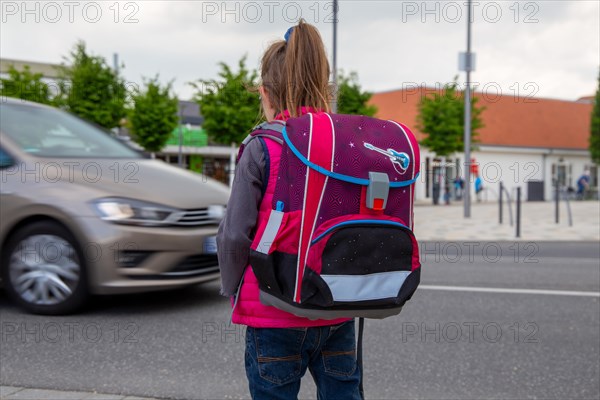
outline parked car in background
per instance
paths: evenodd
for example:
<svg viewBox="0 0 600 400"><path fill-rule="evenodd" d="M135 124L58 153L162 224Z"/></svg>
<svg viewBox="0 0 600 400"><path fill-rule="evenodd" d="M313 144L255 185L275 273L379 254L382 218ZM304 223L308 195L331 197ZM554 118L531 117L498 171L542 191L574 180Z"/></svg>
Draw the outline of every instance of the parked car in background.
<svg viewBox="0 0 600 400"><path fill-rule="evenodd" d="M2 99L0 107L0 264L2 283L13 300L28 311L45 314L59 314L73 312L83 305L89 294L105 294L128 293L173 288L217 279L219 275L215 239L218 224L224 215L229 189L224 185L200 175L171 166L161 161L148 159L101 129L59 109L14 99Z"/></svg>

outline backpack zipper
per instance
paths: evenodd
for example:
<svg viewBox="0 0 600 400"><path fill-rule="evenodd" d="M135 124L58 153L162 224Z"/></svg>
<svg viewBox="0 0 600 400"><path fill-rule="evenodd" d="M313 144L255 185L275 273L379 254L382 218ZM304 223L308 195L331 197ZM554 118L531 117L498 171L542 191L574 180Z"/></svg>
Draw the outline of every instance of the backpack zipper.
<svg viewBox="0 0 600 400"><path fill-rule="evenodd" d="M329 228L314 239L310 244L313 245L322 239L328 234L332 231L337 229L341 227L355 225L384 225L393 226L405 229L412 233L411 229L405 225L401 223L393 221L381 220L353 220L349 221L345 221L335 225Z"/></svg>

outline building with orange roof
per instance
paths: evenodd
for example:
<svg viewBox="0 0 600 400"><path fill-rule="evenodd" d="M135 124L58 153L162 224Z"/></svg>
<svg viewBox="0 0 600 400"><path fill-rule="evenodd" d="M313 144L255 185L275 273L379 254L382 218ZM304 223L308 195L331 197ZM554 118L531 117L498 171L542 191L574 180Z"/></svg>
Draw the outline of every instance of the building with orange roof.
<svg viewBox="0 0 600 400"><path fill-rule="evenodd" d="M598 182L598 166L592 163L588 148L588 144L594 97L583 97L575 101L504 95L495 90L474 93L479 105L486 108L481 115L484 127L479 130L476 149L472 153L485 189L482 193L482 200L497 200L500 181L512 193L517 186L523 187L525 199L553 199L553 185L557 179L562 188L576 187L577 179L588 169L591 174L591 185L597 192ZM397 120L409 126L419 141L427 135L419 130L417 121L420 99L437 92L441 92L441 88L430 88L413 85L404 89L375 93L369 103L378 107L377 118ZM417 199L431 198L437 183L442 188L461 174L464 167L464 154L455 154L443 160L422 146L421 186L416 191Z"/></svg>

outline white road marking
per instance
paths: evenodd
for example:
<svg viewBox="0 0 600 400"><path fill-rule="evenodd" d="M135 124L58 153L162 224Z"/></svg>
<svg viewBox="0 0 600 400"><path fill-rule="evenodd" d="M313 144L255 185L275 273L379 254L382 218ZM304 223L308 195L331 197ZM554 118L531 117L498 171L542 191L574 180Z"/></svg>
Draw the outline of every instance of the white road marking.
<svg viewBox="0 0 600 400"><path fill-rule="evenodd" d="M588 291L575 291L553 290L527 289L500 288L486 287L453 286L429 285L419 285L417 289L434 290L459 291L482 292L492 293L533 294L558 295L565 296L577 296L600 297L600 292Z"/></svg>

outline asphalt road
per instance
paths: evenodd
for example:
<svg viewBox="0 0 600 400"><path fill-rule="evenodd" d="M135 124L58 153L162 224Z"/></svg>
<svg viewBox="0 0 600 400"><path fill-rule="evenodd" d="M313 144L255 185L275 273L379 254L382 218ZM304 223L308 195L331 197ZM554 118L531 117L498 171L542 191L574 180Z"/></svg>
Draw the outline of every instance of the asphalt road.
<svg viewBox="0 0 600 400"><path fill-rule="evenodd" d="M399 316L380 321L367 320L365 335L365 392L368 399L597 399L600 394L600 298L586 293L600 291L600 251L598 243L532 243L477 243L425 243L421 245L423 264L422 286ZM47 317L28 315L13 307L0 290L0 384L66 390L76 390L182 399L248 398L243 362L243 328L229 325L229 304L218 293L217 282L169 292L95 298L85 313L67 317ZM551 294L536 292L514 293L465 290L439 290L439 286L549 290ZM300 398L316 398L310 376L305 376Z"/></svg>

